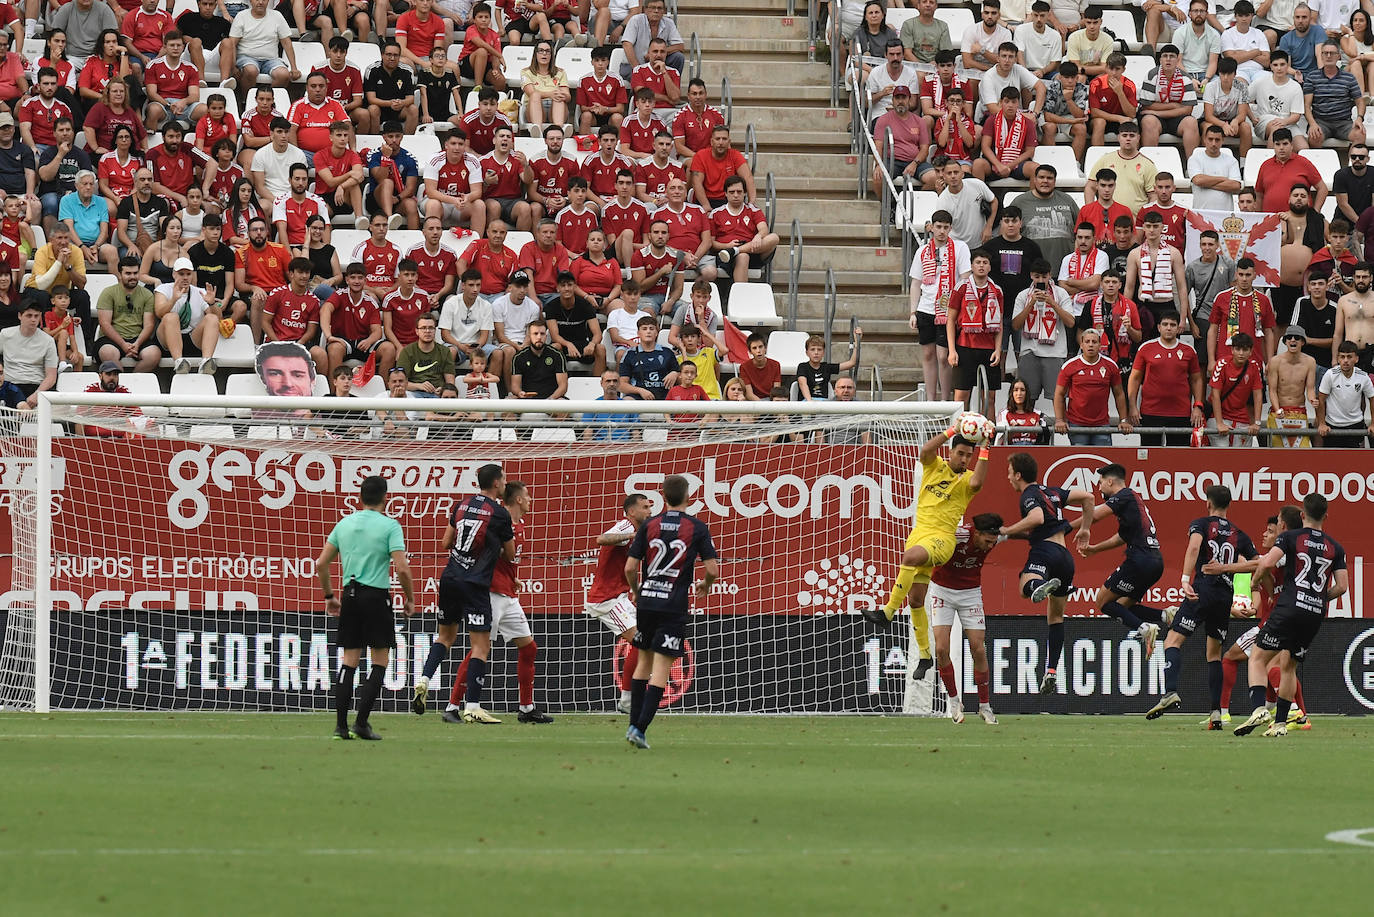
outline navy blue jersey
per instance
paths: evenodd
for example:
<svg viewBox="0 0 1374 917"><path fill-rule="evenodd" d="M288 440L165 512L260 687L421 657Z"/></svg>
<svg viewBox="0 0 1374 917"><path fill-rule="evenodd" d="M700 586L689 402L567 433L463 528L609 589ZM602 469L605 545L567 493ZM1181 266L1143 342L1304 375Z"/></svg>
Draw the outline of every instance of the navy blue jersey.
<svg viewBox="0 0 1374 917"><path fill-rule="evenodd" d="M717 557L709 531L703 522L679 510L668 510L648 520L638 531L628 550L628 556L645 562L641 568L638 606L640 610L683 615L688 613L696 559L709 560Z"/></svg>
<svg viewBox="0 0 1374 917"><path fill-rule="evenodd" d="M668 387L666 383L667 376L677 371L679 367L677 358L673 351L665 347L658 347L650 351L644 351L638 346L624 353L620 365L620 372L630 384L648 391L658 400L665 400Z"/></svg>
<svg viewBox="0 0 1374 917"><path fill-rule="evenodd" d="M514 538L513 524L509 511L499 502L479 493L465 498L451 510L450 523L456 531L443 578L489 587L494 569L504 543Z"/></svg>
<svg viewBox="0 0 1374 917"><path fill-rule="evenodd" d="M1071 525L1064 519L1063 510L1068 501L1069 491L1063 488L1048 487L1034 483L1029 485L1022 491L1020 499L1020 511L1023 519L1039 507L1043 513L1043 522L1028 533L1028 539L1032 542L1044 541L1056 535L1070 531Z"/></svg>
<svg viewBox="0 0 1374 917"><path fill-rule="evenodd" d="M1160 545L1152 518L1142 498L1127 486L1106 499L1105 503L1117 518L1119 535L1128 549L1137 549L1153 553L1159 551Z"/></svg>
<svg viewBox="0 0 1374 917"><path fill-rule="evenodd" d="M1198 590L1209 587L1232 587L1233 579L1231 574L1208 576L1201 574L1202 567L1208 563L1232 564L1241 559L1249 559L1255 557L1257 553L1249 536L1237 528L1225 517L1209 516L1194 520L1189 527L1189 535L1200 534L1203 540L1199 550L1193 574L1195 578L1194 589Z"/></svg>
<svg viewBox="0 0 1374 917"><path fill-rule="evenodd" d="M1288 572L1282 583L1276 603L1276 609L1287 607L1322 616L1327 612L1327 593L1336 571L1346 569L1346 556L1343 548L1323 531L1309 528L1281 532L1275 544L1283 553L1283 565Z"/></svg>

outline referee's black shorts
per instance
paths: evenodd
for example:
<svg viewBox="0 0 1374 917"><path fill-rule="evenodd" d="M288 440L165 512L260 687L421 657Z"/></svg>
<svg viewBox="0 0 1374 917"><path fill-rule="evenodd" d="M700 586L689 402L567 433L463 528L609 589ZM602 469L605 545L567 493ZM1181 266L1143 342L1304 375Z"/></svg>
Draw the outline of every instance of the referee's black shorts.
<svg viewBox="0 0 1374 917"><path fill-rule="evenodd" d="M341 611L338 622L337 644L341 649L382 648L394 647L395 642L394 617L389 590L369 586L350 581L344 588L341 599Z"/></svg>

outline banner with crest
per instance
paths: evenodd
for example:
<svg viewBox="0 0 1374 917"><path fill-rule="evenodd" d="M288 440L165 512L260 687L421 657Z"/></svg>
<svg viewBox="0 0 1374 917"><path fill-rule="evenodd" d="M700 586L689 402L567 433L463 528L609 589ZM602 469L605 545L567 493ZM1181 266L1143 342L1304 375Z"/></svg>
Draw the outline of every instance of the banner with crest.
<svg viewBox="0 0 1374 917"><path fill-rule="evenodd" d="M1186 221L1186 248L1184 254L1185 263L1190 263L1200 258L1199 235L1206 230L1216 231L1220 238L1220 252L1233 261L1247 256L1256 262L1255 287L1274 287L1279 285L1282 238L1282 213L1197 210L1188 210Z"/></svg>

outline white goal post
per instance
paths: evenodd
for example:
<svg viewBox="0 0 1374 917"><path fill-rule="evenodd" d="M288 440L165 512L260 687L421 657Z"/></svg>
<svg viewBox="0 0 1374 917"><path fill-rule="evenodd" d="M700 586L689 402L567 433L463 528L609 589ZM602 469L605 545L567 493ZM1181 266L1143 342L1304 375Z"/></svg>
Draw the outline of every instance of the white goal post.
<svg viewBox="0 0 1374 917"><path fill-rule="evenodd" d="M326 708L337 653L314 579L314 558L336 520L356 507L360 479L378 473L389 481L387 512L403 523L421 614L397 620L397 640L382 709L402 709L433 635L437 579L445 563L437 544L454 502L475 489L475 469L492 461L529 486L534 500L520 570L523 603L539 646L538 702L552 712L612 710L625 646L582 608L597 556L596 537L618 521L626 494L643 491L658 508L663 477L683 473L694 484L691 510L710 526L721 558L721 579L694 611L688 648L667 695L673 709L689 712L930 712L933 676L912 693L906 617L883 633L864 622L857 609L885 600L913 511L919 447L961 408L953 402L544 401L44 393L34 413L4 412L0 481L8 500L13 547L0 653L0 706L6 709L316 710ZM515 703L514 655L497 646L490 678L494 709ZM460 655L456 651L430 687L445 698Z"/></svg>

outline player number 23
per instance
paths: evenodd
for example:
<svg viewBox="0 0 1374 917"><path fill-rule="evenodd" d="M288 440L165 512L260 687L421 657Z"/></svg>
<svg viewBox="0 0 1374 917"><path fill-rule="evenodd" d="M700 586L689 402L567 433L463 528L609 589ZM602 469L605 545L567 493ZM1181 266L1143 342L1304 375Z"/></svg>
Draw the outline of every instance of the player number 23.
<svg viewBox="0 0 1374 917"><path fill-rule="evenodd" d="M675 539L670 542L666 542L661 539L655 539L648 545L651 553L647 569L648 578L659 578L674 579L678 576L680 569L680 563L686 551L686 546L680 539Z"/></svg>

